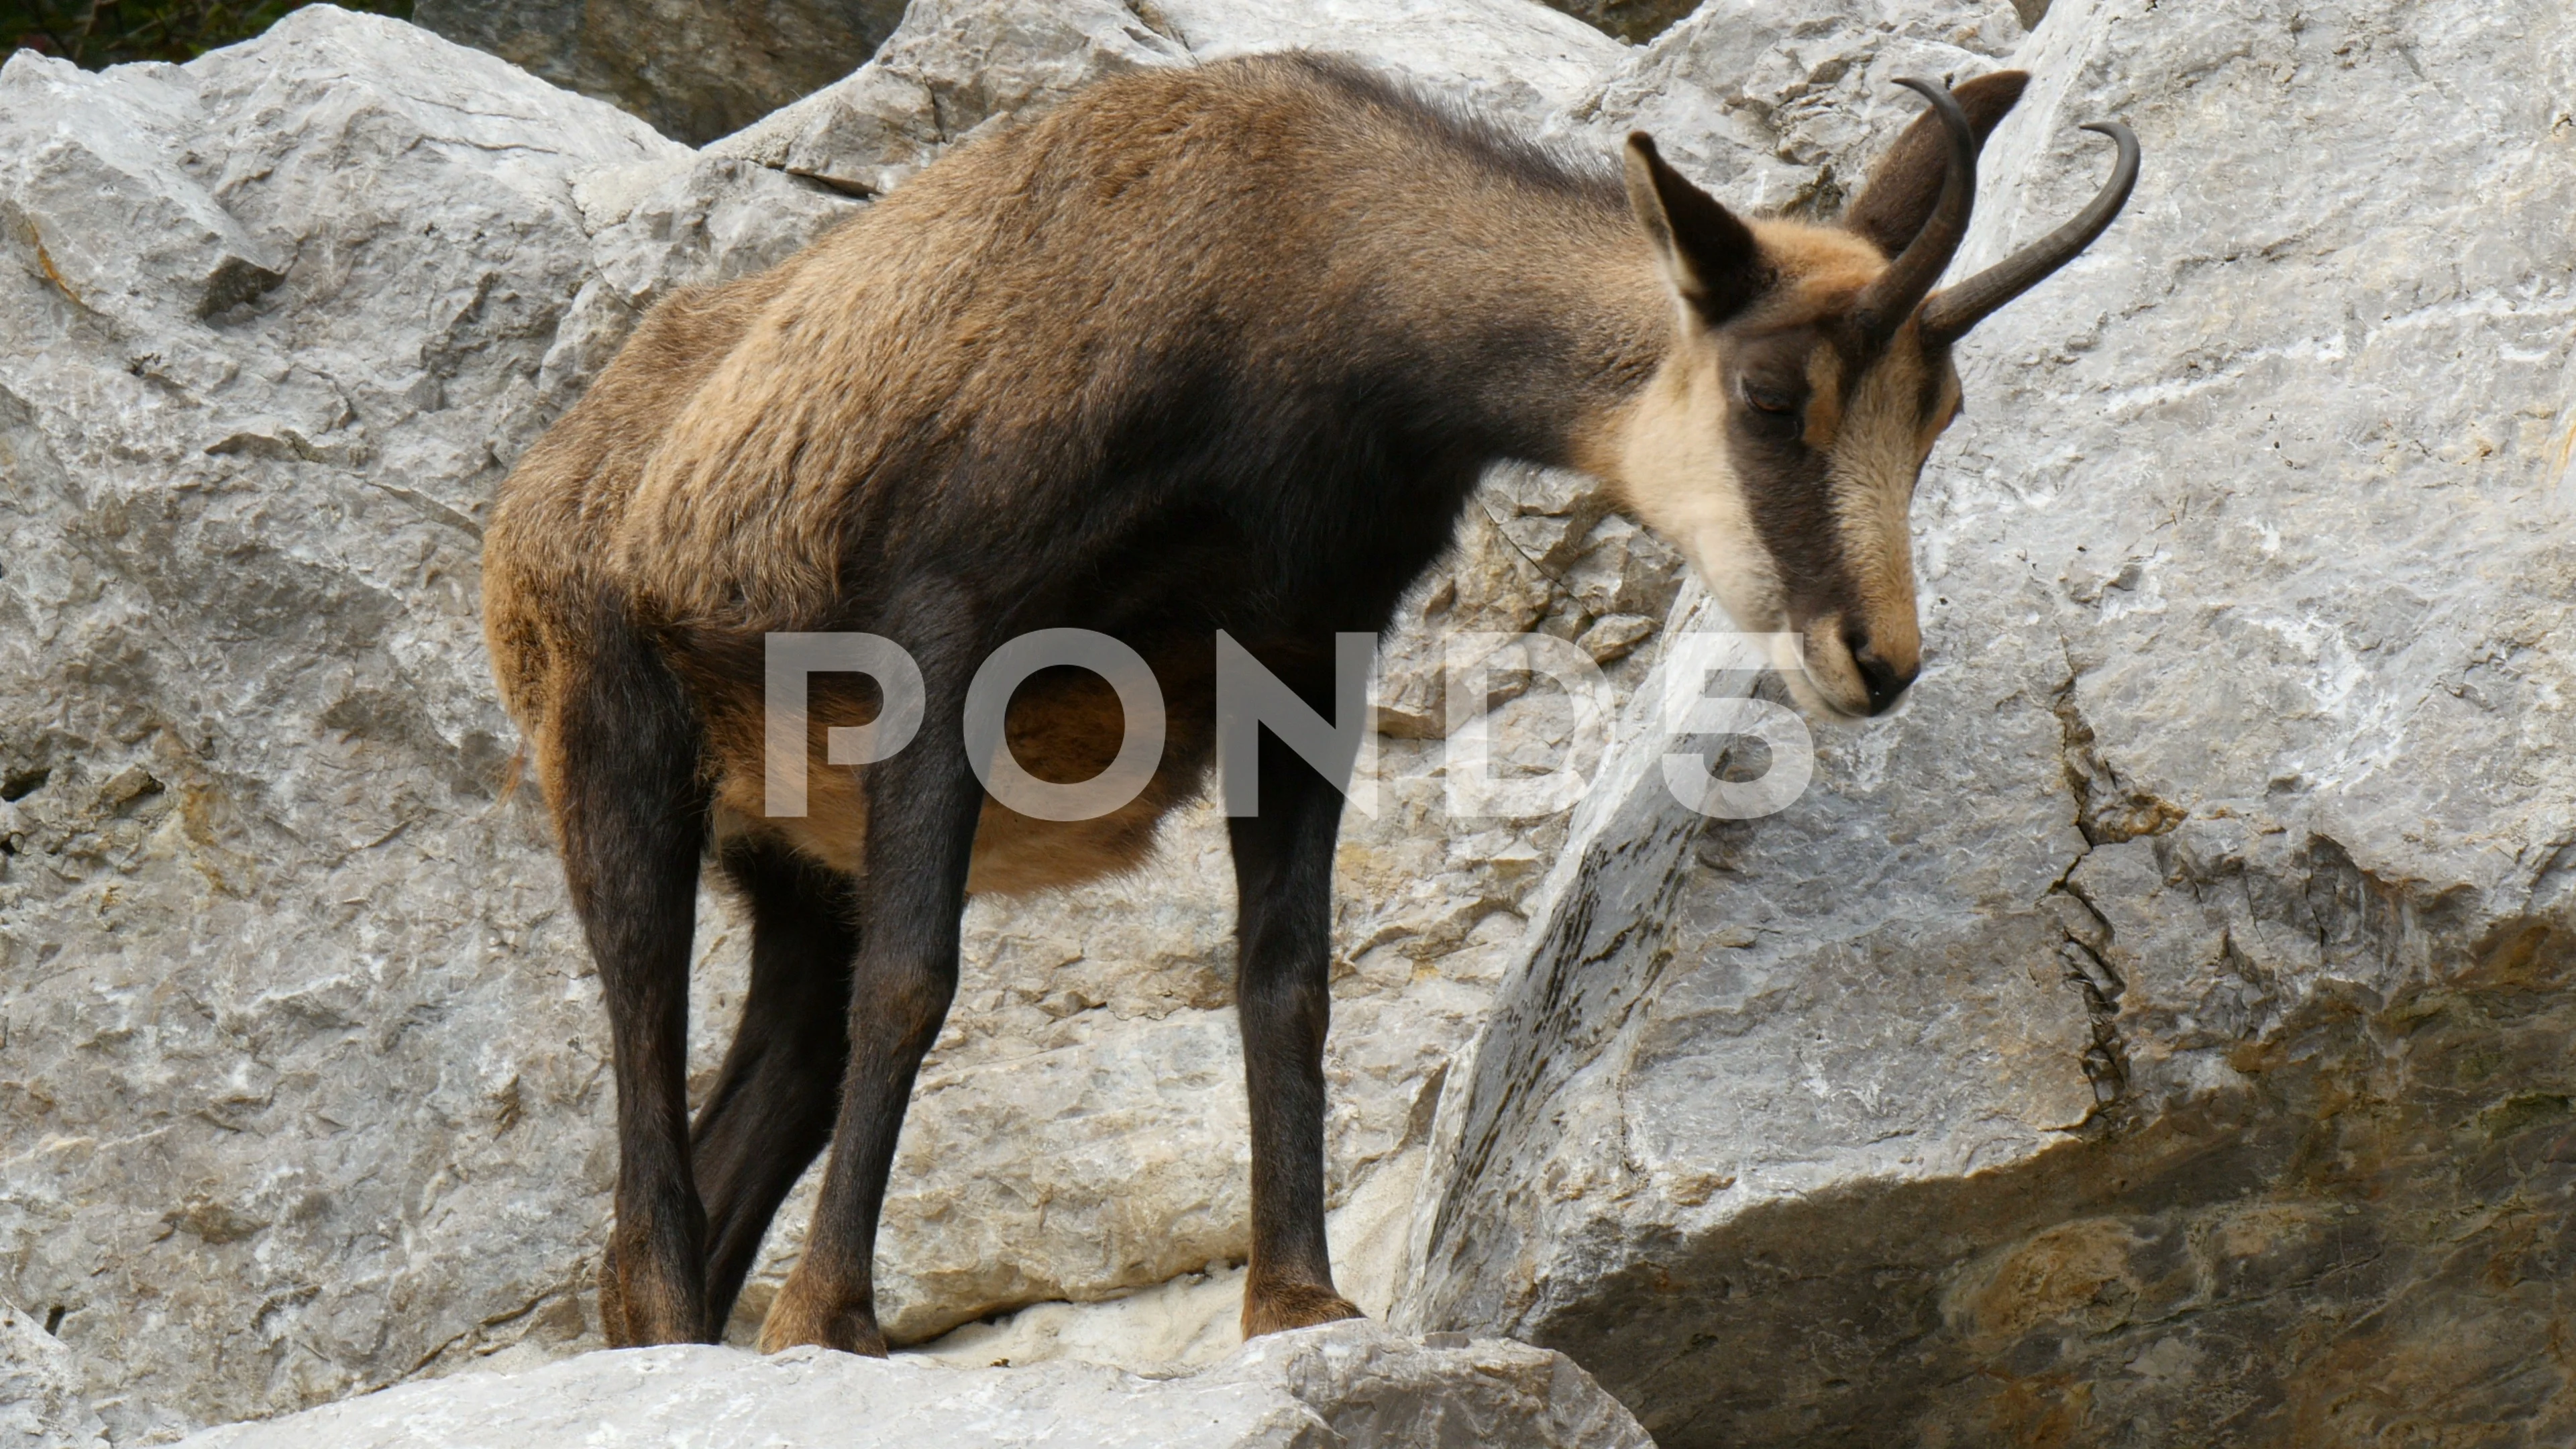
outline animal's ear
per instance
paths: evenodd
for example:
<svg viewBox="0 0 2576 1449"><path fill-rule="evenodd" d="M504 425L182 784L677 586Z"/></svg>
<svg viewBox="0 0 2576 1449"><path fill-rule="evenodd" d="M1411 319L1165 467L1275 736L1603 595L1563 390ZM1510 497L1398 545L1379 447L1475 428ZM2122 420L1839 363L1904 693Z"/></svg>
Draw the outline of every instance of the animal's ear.
<svg viewBox="0 0 2576 1449"><path fill-rule="evenodd" d="M1719 202L1681 176L1662 160L1652 139L1641 131L1628 136L1624 162L1627 191L1636 217L1651 238L1671 285L1709 326L1722 324L1759 296L1769 283L1759 246L1750 228Z"/></svg>
<svg viewBox="0 0 2576 1449"><path fill-rule="evenodd" d="M1890 259L1901 253L1930 217L1941 194L1947 170L1950 142L1936 112L1927 109L1905 130L1876 167L1860 196L1844 214L1841 225L1871 242ZM2006 70L1979 77L1953 88L1952 93L1967 116L1979 147L2021 96L2030 77L2026 71Z"/></svg>

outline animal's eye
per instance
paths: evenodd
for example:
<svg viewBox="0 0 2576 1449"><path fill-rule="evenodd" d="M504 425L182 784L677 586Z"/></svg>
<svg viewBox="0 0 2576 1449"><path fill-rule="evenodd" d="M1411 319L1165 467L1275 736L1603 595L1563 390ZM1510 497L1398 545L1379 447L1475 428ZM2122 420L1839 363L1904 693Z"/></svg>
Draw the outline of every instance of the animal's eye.
<svg viewBox="0 0 2576 1449"><path fill-rule="evenodd" d="M1745 403L1758 413L1777 418L1793 417L1798 413L1800 400L1795 392L1747 379L1742 383L1740 391Z"/></svg>

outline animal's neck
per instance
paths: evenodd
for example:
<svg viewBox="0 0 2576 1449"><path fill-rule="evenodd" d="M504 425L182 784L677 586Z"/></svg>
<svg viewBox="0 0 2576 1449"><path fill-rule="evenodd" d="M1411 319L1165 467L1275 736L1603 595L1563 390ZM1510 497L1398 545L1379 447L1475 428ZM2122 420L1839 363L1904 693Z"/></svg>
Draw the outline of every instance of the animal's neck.
<svg viewBox="0 0 2576 1449"><path fill-rule="evenodd" d="M1446 423L1469 451L1491 458L1512 458L1615 476L1630 418L1673 347L1673 303L1645 238L1625 209L1593 196L1523 193L1500 205L1491 197L1415 197L1423 228L1394 230L1361 264L1385 269L1363 291L1401 297L1397 323L1412 332Z"/></svg>
<svg viewBox="0 0 2576 1449"><path fill-rule="evenodd" d="M1615 483L1622 481L1630 437L1651 393L1675 385L1677 304L1641 238L1633 236L1633 227L1617 244L1591 253L1590 287L1573 304L1581 310L1564 320L1570 332L1584 340L1554 380L1565 389L1566 406L1551 455L1533 460L1589 472Z"/></svg>

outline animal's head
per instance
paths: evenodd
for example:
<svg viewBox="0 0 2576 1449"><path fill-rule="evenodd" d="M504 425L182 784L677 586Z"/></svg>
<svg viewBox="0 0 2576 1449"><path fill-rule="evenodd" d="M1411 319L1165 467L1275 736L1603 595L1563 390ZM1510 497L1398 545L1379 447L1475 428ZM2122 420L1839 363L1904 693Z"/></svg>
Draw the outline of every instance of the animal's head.
<svg viewBox="0 0 2576 1449"><path fill-rule="evenodd" d="M2125 126L2096 124L2120 149L2112 179L2070 223L1984 272L1938 292L1931 290L1968 231L1980 142L2020 96L2027 75L2004 71L1949 89L1905 79L1933 105L1902 136L1835 227L1744 220L1673 171L1644 133L1630 135L1625 158L1628 193L1674 299L1679 339L1628 425L1620 471L1634 507L1681 547L1740 627L1779 636L1774 661L1806 708L1828 716L1868 716L1890 709L1921 668L1908 514L1920 468L1962 402L1951 348L1978 321L2078 255L2118 214L2138 174L2138 144Z"/></svg>

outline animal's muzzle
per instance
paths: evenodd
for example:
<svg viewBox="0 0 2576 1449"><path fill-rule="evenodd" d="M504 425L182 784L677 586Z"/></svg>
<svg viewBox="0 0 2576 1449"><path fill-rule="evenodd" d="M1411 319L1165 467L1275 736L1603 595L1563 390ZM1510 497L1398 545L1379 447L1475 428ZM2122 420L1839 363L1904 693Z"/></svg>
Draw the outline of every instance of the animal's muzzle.
<svg viewBox="0 0 2576 1449"><path fill-rule="evenodd" d="M1868 704L1867 713L1873 717L1891 709L1921 672L1919 658L1912 658L1901 664L1889 660L1873 647L1873 641L1865 631L1854 629L1844 632L1843 641L1863 685Z"/></svg>

